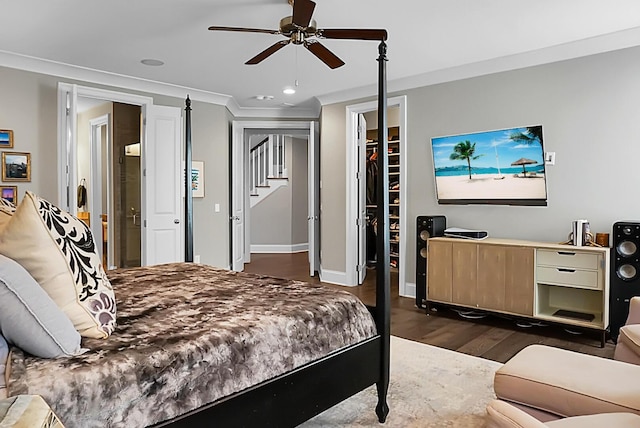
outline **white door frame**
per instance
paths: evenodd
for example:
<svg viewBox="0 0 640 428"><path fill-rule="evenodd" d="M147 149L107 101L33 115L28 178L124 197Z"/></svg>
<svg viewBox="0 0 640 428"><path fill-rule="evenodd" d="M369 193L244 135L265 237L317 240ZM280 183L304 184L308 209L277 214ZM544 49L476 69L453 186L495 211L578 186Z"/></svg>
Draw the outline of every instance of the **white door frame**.
<svg viewBox="0 0 640 428"><path fill-rule="evenodd" d="M358 157L358 115L377 110L377 100L346 106L346 137L347 147L346 154L347 170L346 191L346 285L358 285L358 275L356 268L358 261L358 227L356 223L359 213L359 207L357 181L350 178L356 176ZM406 259L409 242L407 235L407 214L406 210L407 194L407 173L406 169L407 143L407 121L406 117L407 101L407 96L400 96L387 99L387 107L399 107L400 145L400 243L399 247L400 263L398 267L399 271L399 295L408 297L415 296L415 285L409 287L406 281Z"/></svg>
<svg viewBox="0 0 640 428"><path fill-rule="evenodd" d="M234 266L234 256L237 252L242 251L244 255L244 263L250 262L250 211L249 194L244 183L248 169L248 156L236 156L232 161L233 176L231 180L232 192L242 192L238 196L244 203L243 214L243 218L238 220L234 220L233 206L231 209L230 221L240 221L243 225L243 236L238 239L234 239L231 235L231 254L230 267L234 270L242 270L241 266ZM245 130L255 129L278 130L282 130L285 134L287 130L306 130L309 138L314 126L318 127L314 120L302 121L266 121L234 120L232 126L232 144L233 150L248 144L248 140L245 136ZM237 248L238 240L242 243L243 249ZM243 153L248 153L248 150L238 150L238 154ZM309 180L316 181L310 175ZM319 189L319 183L316 183L316 189ZM230 199L234 201L234 195ZM231 231L233 232L234 228L232 226Z"/></svg>
<svg viewBox="0 0 640 428"><path fill-rule="evenodd" d="M88 189L92 196L90 199L90 206L91 230L99 252L102 257L103 246L103 229L100 215L104 208L106 208L107 218L113 218L111 199L107 197L107 207L102 206L102 176L106 172L107 195L111 195L111 168L107 166L106 171L102 171L102 147L105 142L107 146L106 155L106 165L110 166L112 149L110 122L111 118L111 114L107 114L90 120L90 148L91 170L91 189ZM107 265L105 268L113 265L113 244L108 249L106 257ZM113 227L108 227L108 242L115 242L113 234ZM106 127L106 142L102 141L100 129L104 126Z"/></svg>

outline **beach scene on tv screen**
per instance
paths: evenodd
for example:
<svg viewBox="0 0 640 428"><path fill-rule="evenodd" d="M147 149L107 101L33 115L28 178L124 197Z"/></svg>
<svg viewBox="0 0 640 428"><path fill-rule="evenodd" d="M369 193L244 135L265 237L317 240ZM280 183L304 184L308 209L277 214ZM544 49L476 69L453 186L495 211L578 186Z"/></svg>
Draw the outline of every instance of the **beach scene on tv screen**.
<svg viewBox="0 0 640 428"><path fill-rule="evenodd" d="M439 200L546 200L546 190L542 126L531 126L432 138L432 144L437 196Z"/></svg>

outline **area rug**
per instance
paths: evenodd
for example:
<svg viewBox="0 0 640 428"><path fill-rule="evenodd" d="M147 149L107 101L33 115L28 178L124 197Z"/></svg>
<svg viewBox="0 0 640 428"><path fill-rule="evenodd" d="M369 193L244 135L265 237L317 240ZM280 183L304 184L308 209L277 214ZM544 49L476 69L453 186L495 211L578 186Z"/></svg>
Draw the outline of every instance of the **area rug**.
<svg viewBox="0 0 640 428"><path fill-rule="evenodd" d="M378 423L374 410L377 402L377 395L375 385L348 399L301 425L304 428L335 427L367 427L378 426L412 428L482 428L486 422L484 418L486 404L495 397L492 386L494 373L502 364L492 361L391 336L391 349L390 384L388 398L390 413L384 425Z"/></svg>

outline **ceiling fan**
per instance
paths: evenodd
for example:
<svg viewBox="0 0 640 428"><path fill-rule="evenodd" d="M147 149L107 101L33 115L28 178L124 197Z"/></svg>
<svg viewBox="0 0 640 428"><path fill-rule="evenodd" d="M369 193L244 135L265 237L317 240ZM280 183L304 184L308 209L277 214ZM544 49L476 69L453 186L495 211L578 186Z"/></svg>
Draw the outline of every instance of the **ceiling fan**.
<svg viewBox="0 0 640 428"><path fill-rule="evenodd" d="M235 27L212 26L207 29L214 31L229 31L262 33L285 36L286 40L280 40L244 63L250 65L258 64L288 44L302 45L333 70L345 64L341 59L320 43L317 39L341 39L364 40L376 40L383 41L387 39L387 32L383 29L318 29L315 21L311 19L316 5L313 0L287 0L293 7L293 15L282 18L278 30L259 29Z"/></svg>

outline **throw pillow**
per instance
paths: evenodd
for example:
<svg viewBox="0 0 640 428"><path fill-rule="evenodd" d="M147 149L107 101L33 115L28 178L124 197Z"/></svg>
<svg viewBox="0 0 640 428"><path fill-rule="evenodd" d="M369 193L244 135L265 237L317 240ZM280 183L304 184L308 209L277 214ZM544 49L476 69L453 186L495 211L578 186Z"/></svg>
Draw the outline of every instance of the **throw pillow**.
<svg viewBox="0 0 640 428"><path fill-rule="evenodd" d="M17 208L12 218L0 233L0 253L16 261L25 268L70 319L73 324L82 336L94 338L106 338L114 331L116 323L116 304L114 292L103 268L91 232L84 222L30 192L26 192L25 196Z"/></svg>
<svg viewBox="0 0 640 428"><path fill-rule="evenodd" d="M0 228L1 230L12 217L15 211L16 207L13 203L6 199L0 197Z"/></svg>
<svg viewBox="0 0 640 428"><path fill-rule="evenodd" d="M10 343L35 356L46 358L53 358L65 355L78 355L81 351L80 344L81 338L69 319L23 267L10 258L0 255L0 334ZM3 364L2 355L2 345L0 342L0 365Z"/></svg>
<svg viewBox="0 0 640 428"><path fill-rule="evenodd" d="M0 336L0 399L6 398L6 373L5 375L6 370L8 355L9 351L7 342L1 334Z"/></svg>

